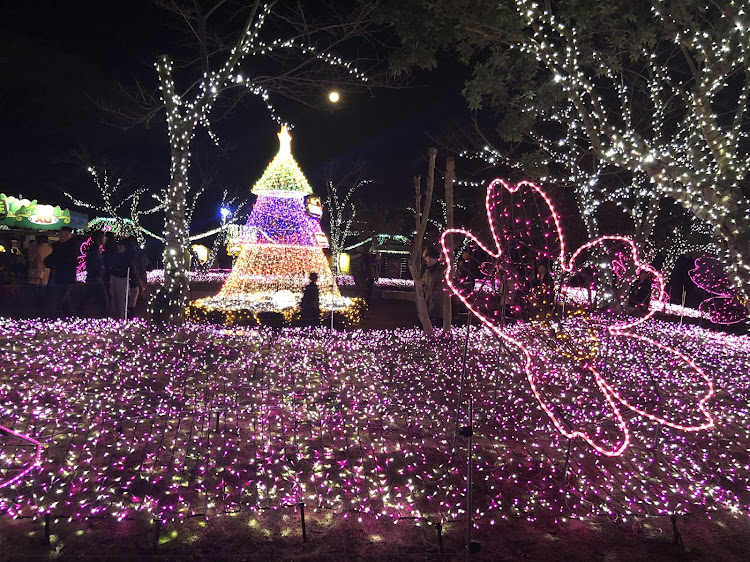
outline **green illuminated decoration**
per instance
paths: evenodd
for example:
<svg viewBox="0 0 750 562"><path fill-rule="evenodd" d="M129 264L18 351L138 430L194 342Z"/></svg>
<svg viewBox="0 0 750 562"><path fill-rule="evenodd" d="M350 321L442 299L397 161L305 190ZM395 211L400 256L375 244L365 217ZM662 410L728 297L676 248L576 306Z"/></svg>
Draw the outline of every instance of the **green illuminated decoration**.
<svg viewBox="0 0 750 562"><path fill-rule="evenodd" d="M63 226L69 226L75 229L85 228L87 219L85 215L55 206L38 204L36 200L22 199L0 193L0 223L10 227L25 228L40 230L58 230Z"/></svg>
<svg viewBox="0 0 750 562"><path fill-rule="evenodd" d="M308 196L313 193L312 189L303 173L294 159L291 152L291 137L285 125L279 134L280 147L278 152L261 177L252 189L252 193L257 195L273 193L282 197L284 192L303 193Z"/></svg>

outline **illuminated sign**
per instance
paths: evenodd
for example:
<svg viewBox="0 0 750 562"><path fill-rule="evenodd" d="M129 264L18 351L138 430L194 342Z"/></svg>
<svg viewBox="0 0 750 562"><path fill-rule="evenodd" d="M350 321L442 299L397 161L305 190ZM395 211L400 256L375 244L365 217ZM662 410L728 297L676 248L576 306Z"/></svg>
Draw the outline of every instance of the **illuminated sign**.
<svg viewBox="0 0 750 562"><path fill-rule="evenodd" d="M329 243L327 238L325 234L321 232L319 232L315 234L317 243L322 247L329 247Z"/></svg>
<svg viewBox="0 0 750 562"><path fill-rule="evenodd" d="M28 217L28 221L33 224L40 225L53 225L58 223L59 219L53 215L31 215Z"/></svg>
<svg viewBox="0 0 750 562"><path fill-rule="evenodd" d="M38 204L36 200L18 198L0 193L0 223L9 227L22 228L28 228L38 230L58 230L63 224L75 229L85 229L89 218L84 214L50 205Z"/></svg>
<svg viewBox="0 0 750 562"><path fill-rule="evenodd" d="M320 198L316 196L306 196L307 209L307 213L312 216L318 217L322 217L323 211L322 204Z"/></svg>

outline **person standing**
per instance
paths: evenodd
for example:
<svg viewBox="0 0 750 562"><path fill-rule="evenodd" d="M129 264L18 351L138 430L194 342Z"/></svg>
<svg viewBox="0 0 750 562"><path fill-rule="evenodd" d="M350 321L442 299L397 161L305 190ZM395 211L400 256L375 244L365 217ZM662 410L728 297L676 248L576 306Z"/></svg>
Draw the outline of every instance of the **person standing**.
<svg viewBox="0 0 750 562"><path fill-rule="evenodd" d="M319 289L317 285L318 275L315 271L309 274L309 281L304 290L302 298L300 302L301 316L302 324L306 326L319 326L320 320Z"/></svg>
<svg viewBox="0 0 750 562"><path fill-rule="evenodd" d="M359 247L357 252L352 256L350 264L350 269L353 279L356 291L356 296L367 300L368 283L371 277L370 268L370 255L364 244Z"/></svg>
<svg viewBox="0 0 750 562"><path fill-rule="evenodd" d="M110 306L110 313L113 318L124 318L126 314L129 303L128 292L129 294L129 278L134 275L133 259L134 254L126 244L124 239L117 243L117 249L115 254L108 258L109 264L110 284L109 288Z"/></svg>
<svg viewBox="0 0 750 562"><path fill-rule="evenodd" d="M104 266L103 281L108 298L108 302L110 302L110 311L111 309L111 302L109 301L110 289L110 270L117 253L117 241L115 235L111 232L104 232L104 244L102 252L103 266Z"/></svg>
<svg viewBox="0 0 750 562"><path fill-rule="evenodd" d="M72 297L73 289L76 283L76 271L78 263L78 251L71 227L64 226L60 229L58 241L52 245L52 251L43 261L44 265L50 269L50 279L49 283L54 299L56 312L62 312L63 316L73 316Z"/></svg>
<svg viewBox="0 0 750 562"><path fill-rule="evenodd" d="M427 266L422 277L422 282L427 309L430 319L435 326L442 326L443 312L443 303L445 296L445 282L444 277L445 269L439 260L440 254L436 247L430 247L423 252L424 260Z"/></svg>
<svg viewBox="0 0 750 562"><path fill-rule="evenodd" d="M375 283L380 277L382 262L381 256L379 252L368 254L368 263L367 290L365 298L366 302L369 304L372 298L372 294Z"/></svg>
<svg viewBox="0 0 750 562"><path fill-rule="evenodd" d="M82 315L85 306L93 299L99 307L101 317L106 317L109 309L108 297L103 278L104 272L104 267L102 253L101 249L104 242L104 234L100 231L96 231L91 234L90 242L85 255L86 279L84 296L79 304L79 315Z"/></svg>
<svg viewBox="0 0 750 562"><path fill-rule="evenodd" d="M28 282L32 285L37 305L43 304L44 299L44 294L49 281L50 269L45 266L44 261L53 251L46 234L38 234L35 238L34 243L29 245L28 262Z"/></svg>
<svg viewBox="0 0 750 562"><path fill-rule="evenodd" d="M125 241L127 251L132 255L132 267L129 279L128 310L128 317L132 317L135 311L135 307L138 301L139 296L143 295L147 288L147 270L150 266L150 261L147 255L139 246L135 237L127 237Z"/></svg>

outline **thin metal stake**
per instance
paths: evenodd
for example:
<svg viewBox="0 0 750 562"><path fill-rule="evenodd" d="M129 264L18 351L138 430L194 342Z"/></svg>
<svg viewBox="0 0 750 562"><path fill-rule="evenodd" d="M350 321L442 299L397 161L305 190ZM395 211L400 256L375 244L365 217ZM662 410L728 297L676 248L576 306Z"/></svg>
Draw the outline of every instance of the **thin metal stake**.
<svg viewBox="0 0 750 562"><path fill-rule="evenodd" d="M684 551L684 546L680 532L677 525L677 515L673 513L670 517L672 524L674 536L674 544L680 546Z"/></svg>
<svg viewBox="0 0 750 562"><path fill-rule="evenodd" d="M438 539L439 549L439 553L442 554L444 553L443 543L442 536L442 525L439 521L436 526Z"/></svg>
<svg viewBox="0 0 750 562"><path fill-rule="evenodd" d="M569 465L571 450L572 443L572 439L570 438L569 438L564 468L563 479L563 484L564 486L567 482L567 474Z"/></svg>
<svg viewBox="0 0 750 562"><path fill-rule="evenodd" d="M500 363L501 348L499 345L497 348L496 359L495 382L494 389L493 412L496 416L497 400L497 395L499 379Z"/></svg>
<svg viewBox="0 0 750 562"><path fill-rule="evenodd" d="M686 289L683 287L681 303L680 318L679 326L682 326L684 314L684 310L686 298Z"/></svg>
<svg viewBox="0 0 750 562"><path fill-rule="evenodd" d="M654 438L653 440L652 447L655 451L656 450L658 445L660 432L659 430L660 426L660 424L654 424L655 426Z"/></svg>
<svg viewBox="0 0 750 562"><path fill-rule="evenodd" d="M51 537L50 528L50 516L48 512L46 515L45 513L45 522L44 526L46 543L48 546L50 543L50 535Z"/></svg>
<svg viewBox="0 0 750 562"><path fill-rule="evenodd" d="M471 552L471 541L473 521L472 512L472 467L473 461L472 457L473 441L473 397L469 396L469 422L467 430L467 453L468 463L466 500L467 502L467 528L466 551L466 561L470 560Z"/></svg>
<svg viewBox="0 0 750 562"><path fill-rule="evenodd" d="M334 308L333 296L335 292L334 288L335 284L335 276L334 279L334 283L332 283L331 300L330 314L331 316L331 329L333 332L334 328Z"/></svg>
<svg viewBox="0 0 750 562"><path fill-rule="evenodd" d="M128 312L129 290L130 268L127 269L126 278L125 296L124 309L124 320L127 321L128 317Z"/></svg>
<svg viewBox="0 0 750 562"><path fill-rule="evenodd" d="M162 524L162 521L159 519L155 519L154 522L154 540L153 547L155 551L158 547L160 536L160 532Z"/></svg>
<svg viewBox="0 0 750 562"><path fill-rule="evenodd" d="M305 504L302 502L299 503L300 510L301 522L303 542L307 542L306 526L305 519L305 512L304 510Z"/></svg>
<svg viewBox="0 0 750 562"><path fill-rule="evenodd" d="M457 439L459 432L459 421L463 396L466 373L466 361L468 346L471 316L471 312L467 310L467 317L466 332L463 351L462 364L461 378L459 392L459 396L456 408L454 437L452 446L451 459L455 452Z"/></svg>

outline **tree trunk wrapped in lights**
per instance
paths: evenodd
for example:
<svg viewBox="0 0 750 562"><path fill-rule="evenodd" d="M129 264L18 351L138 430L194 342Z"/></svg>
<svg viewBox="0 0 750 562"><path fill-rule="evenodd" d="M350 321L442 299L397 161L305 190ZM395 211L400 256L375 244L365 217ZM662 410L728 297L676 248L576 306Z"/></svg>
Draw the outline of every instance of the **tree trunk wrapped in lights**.
<svg viewBox="0 0 750 562"><path fill-rule="evenodd" d="M228 323L245 321L261 312L281 312L289 322L312 271L318 274L321 309L345 312L353 310L358 305L341 296L322 247L328 244L320 225L321 206L318 198L312 196L313 190L291 154L291 137L284 126L279 136L280 150L251 191L258 197L238 242L243 248L225 284L217 296L192 302L190 310L197 318L214 310L223 313Z"/></svg>

